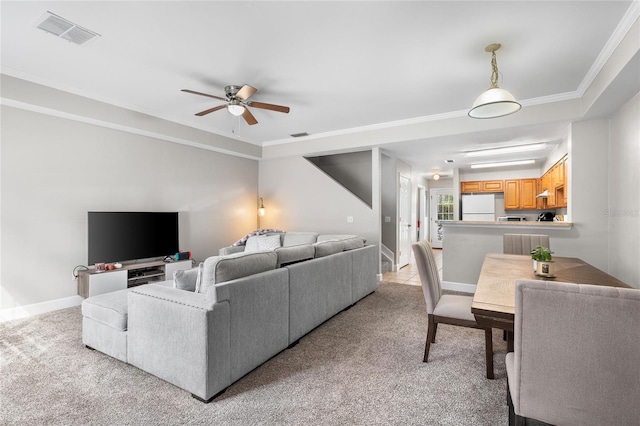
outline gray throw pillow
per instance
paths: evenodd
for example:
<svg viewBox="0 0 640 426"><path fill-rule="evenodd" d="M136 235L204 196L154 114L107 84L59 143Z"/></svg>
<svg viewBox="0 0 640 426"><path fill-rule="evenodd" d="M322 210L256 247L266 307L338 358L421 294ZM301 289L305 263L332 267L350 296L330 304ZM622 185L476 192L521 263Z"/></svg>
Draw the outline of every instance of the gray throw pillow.
<svg viewBox="0 0 640 426"><path fill-rule="evenodd" d="M202 269L202 262L198 268L194 268L187 270L180 270L174 271L173 278L173 288L195 292L199 284L201 279Z"/></svg>

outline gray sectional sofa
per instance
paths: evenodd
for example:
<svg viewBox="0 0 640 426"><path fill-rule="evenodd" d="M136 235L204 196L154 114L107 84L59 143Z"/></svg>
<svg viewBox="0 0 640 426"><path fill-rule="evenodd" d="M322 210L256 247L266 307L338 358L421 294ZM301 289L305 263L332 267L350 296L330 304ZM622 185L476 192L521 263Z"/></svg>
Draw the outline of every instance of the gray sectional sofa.
<svg viewBox="0 0 640 426"><path fill-rule="evenodd" d="M197 399L208 402L224 391L227 387L281 351L295 344L303 336L328 319L351 306L377 289L378 251L375 246L366 246L363 238L350 235L320 235L313 233L283 233L276 237L269 235L241 246L220 249L221 256L210 257L197 268L176 272L173 281L145 285L84 299L82 307L84 344L137 367L190 392Z"/></svg>

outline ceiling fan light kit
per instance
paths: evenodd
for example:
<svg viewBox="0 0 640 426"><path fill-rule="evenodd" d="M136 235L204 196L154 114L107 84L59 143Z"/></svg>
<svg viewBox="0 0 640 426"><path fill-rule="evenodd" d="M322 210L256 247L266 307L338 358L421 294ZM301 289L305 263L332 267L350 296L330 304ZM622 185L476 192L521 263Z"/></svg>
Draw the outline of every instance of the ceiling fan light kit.
<svg viewBox="0 0 640 426"><path fill-rule="evenodd" d="M498 87L498 78L499 74L495 52L502 46L497 43L486 46L485 51L492 53L491 63L492 67L491 86L477 98L468 114L472 118L483 119L500 117L515 113L521 109L521 105L516 101L514 96L509 92Z"/></svg>
<svg viewBox="0 0 640 426"><path fill-rule="evenodd" d="M243 105L242 106L238 100L232 100L227 106L228 111L233 115L236 116L241 116L245 112L245 108Z"/></svg>
<svg viewBox="0 0 640 426"><path fill-rule="evenodd" d="M259 102L252 102L247 99L257 92L256 88L246 84L242 86L230 85L225 87L225 98L187 89L182 89L183 92L194 94L211 98L226 102L226 105L221 105L196 113L195 116L203 116L216 111L226 108L233 116L242 116L249 126L259 123L250 111L248 107L263 109L284 113L288 113L290 109L289 107Z"/></svg>

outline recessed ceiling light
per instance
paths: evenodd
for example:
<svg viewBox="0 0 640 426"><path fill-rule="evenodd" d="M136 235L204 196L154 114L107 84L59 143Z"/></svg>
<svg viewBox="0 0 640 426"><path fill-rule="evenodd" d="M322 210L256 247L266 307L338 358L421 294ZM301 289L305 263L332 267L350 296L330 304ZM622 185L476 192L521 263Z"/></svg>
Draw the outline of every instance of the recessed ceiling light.
<svg viewBox="0 0 640 426"><path fill-rule="evenodd" d="M514 161L500 162L486 163L472 164L470 167L473 169L486 168L497 167L514 166L521 165L534 164L536 160L531 159L527 160L522 160Z"/></svg>
<svg viewBox="0 0 640 426"><path fill-rule="evenodd" d="M537 144L519 145L498 148L486 149L482 150L472 151L468 151L464 153L465 157L472 157L487 156L521 152L527 152L532 151L541 150L546 148L546 143L535 143Z"/></svg>

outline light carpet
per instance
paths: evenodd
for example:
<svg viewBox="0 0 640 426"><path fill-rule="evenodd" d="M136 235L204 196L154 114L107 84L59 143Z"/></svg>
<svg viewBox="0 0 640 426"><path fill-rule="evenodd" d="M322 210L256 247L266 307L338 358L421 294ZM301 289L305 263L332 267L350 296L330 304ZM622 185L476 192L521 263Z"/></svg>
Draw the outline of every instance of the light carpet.
<svg viewBox="0 0 640 426"><path fill-rule="evenodd" d="M301 339L298 345L279 354L228 388L224 394L209 404L203 404L184 391L134 367L96 351L87 350L82 344L80 307L76 307L0 324L0 424L173 425L188 424L259 425L507 425L505 354L507 350L500 331L494 330L495 381L485 378L483 331L441 324L427 364L422 363L427 317L421 287L384 282L377 291L362 300L352 308L337 315Z"/></svg>

